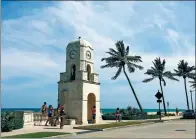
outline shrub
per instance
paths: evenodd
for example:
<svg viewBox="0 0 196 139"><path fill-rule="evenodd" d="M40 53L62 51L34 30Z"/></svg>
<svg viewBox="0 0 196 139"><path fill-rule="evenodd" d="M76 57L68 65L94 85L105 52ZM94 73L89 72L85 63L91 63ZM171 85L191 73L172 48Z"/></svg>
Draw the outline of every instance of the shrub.
<svg viewBox="0 0 196 139"><path fill-rule="evenodd" d="M15 112L11 112L5 111L6 112L2 112L1 115L1 131L3 132L7 132L11 131L15 129L18 129L23 128L24 124L24 122L23 118L24 112L20 111Z"/></svg>
<svg viewBox="0 0 196 139"><path fill-rule="evenodd" d="M1 131L4 132L8 132L13 130L14 128L14 113L12 112L4 111L6 112L2 112L1 115Z"/></svg>
<svg viewBox="0 0 196 139"><path fill-rule="evenodd" d="M168 113L164 116L175 116L175 114L173 113Z"/></svg>
<svg viewBox="0 0 196 139"><path fill-rule="evenodd" d="M13 113L15 114L14 122L14 129L18 129L23 128L24 124L24 119L23 121L24 113L23 111L17 111Z"/></svg>
<svg viewBox="0 0 196 139"><path fill-rule="evenodd" d="M120 118L123 120L136 120L151 119L155 119L159 118L159 115L147 115L146 111L145 113L141 113L139 109L135 108L131 108L133 107L129 106L125 109L120 109L120 113L122 117ZM115 115L115 111L114 113L104 113L102 117L103 120L114 120L116 119Z"/></svg>

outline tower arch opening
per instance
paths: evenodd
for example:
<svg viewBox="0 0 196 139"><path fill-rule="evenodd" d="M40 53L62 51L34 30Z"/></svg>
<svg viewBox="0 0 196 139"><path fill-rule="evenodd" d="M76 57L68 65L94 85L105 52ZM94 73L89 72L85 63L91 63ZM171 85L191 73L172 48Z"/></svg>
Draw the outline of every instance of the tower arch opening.
<svg viewBox="0 0 196 139"><path fill-rule="evenodd" d="M74 63L71 67L71 79L72 81L76 79L76 65Z"/></svg>
<svg viewBox="0 0 196 139"><path fill-rule="evenodd" d="M90 76L91 78L91 67L88 63L87 68L87 80L91 81L89 80L91 80Z"/></svg>

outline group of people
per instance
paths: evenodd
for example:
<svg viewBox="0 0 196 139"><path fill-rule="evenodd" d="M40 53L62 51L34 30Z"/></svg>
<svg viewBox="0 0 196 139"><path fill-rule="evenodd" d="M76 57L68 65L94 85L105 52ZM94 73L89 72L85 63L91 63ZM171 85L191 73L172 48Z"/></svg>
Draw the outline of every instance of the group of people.
<svg viewBox="0 0 196 139"><path fill-rule="evenodd" d="M62 130L64 123L65 115L66 115L64 111L64 106L61 106L59 103L58 106L55 110L52 105L49 105L49 107L47 107L47 103L45 101L41 108L41 112L42 114L40 122L42 122L43 117L48 116L48 118L45 124L45 126L48 126L48 121L52 126L56 126L57 124L58 121L59 123L59 117L60 119L60 127Z"/></svg>

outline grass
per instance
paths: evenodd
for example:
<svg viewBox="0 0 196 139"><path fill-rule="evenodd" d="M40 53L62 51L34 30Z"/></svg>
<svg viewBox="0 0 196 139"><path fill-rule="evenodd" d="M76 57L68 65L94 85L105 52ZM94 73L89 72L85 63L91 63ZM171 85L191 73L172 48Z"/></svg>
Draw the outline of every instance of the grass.
<svg viewBox="0 0 196 139"><path fill-rule="evenodd" d="M156 120L150 120L146 121L136 121L122 122L114 122L106 124L102 124L94 125L84 126L74 127L74 129L82 129L86 130L84 129L89 130L104 129L118 127L124 126L135 125L139 125L144 123L159 122L163 122L163 119L162 121Z"/></svg>
<svg viewBox="0 0 196 139"><path fill-rule="evenodd" d="M56 132L35 132L37 133L32 133L22 134L10 136L1 137L4 138L39 138L50 137L59 135L63 135L70 134L70 133Z"/></svg>

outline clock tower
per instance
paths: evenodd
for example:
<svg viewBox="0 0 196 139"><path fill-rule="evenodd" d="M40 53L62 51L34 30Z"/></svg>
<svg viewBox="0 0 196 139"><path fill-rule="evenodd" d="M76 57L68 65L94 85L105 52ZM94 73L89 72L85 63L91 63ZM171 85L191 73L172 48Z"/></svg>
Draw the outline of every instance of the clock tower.
<svg viewBox="0 0 196 139"><path fill-rule="evenodd" d="M91 110L95 105L96 107L96 123L99 123L101 115L100 114L100 84L98 78L98 74L96 73L95 72L94 68L93 49L90 43L87 41L79 38L79 39L71 42L67 45L66 52L66 72L60 73L60 80L58 83L58 103L65 106L65 113L66 113L69 119L76 119L76 123L79 124L85 124L92 120L92 114Z"/></svg>

